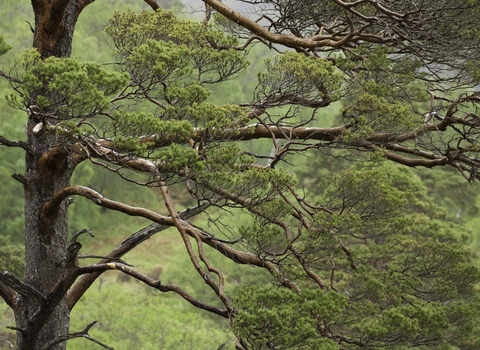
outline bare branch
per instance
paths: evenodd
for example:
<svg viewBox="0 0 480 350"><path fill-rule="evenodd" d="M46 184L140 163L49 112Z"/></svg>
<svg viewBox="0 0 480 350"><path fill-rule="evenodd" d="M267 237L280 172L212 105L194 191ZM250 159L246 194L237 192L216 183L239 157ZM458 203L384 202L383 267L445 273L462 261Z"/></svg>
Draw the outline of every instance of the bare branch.
<svg viewBox="0 0 480 350"><path fill-rule="evenodd" d="M0 145L3 145L9 147L16 147L21 148L30 153L31 155L33 152L33 150L29 147L27 143L22 141L13 141L9 140L4 137L0 135Z"/></svg>
<svg viewBox="0 0 480 350"><path fill-rule="evenodd" d="M57 337L43 346L40 350L46 350L50 349L55 345L72 339L79 338L84 338L93 342L101 346L106 349L113 350L115 349L108 346L97 340L89 335L89 331L98 321L93 321L86 326L82 331L64 335Z"/></svg>
<svg viewBox="0 0 480 350"><path fill-rule="evenodd" d="M59 206L63 200L73 195L79 195L91 200L98 205L110 209L122 212L131 216L140 216L161 224L173 226L172 218L158 214L148 209L130 206L123 203L110 200L104 197L99 193L89 188L81 186L71 186L63 189L56 193L54 197L43 206L42 211L42 215L47 216L52 215Z"/></svg>
<svg viewBox="0 0 480 350"><path fill-rule="evenodd" d="M158 5L157 1L153 0L143 0L155 11L156 11L161 8L159 4Z"/></svg>
<svg viewBox="0 0 480 350"><path fill-rule="evenodd" d="M77 238L84 233L89 233L87 234L91 237L95 237L90 229L84 229L80 231L73 235L72 240L71 238L71 243L74 242L76 242Z"/></svg>
<svg viewBox="0 0 480 350"><path fill-rule="evenodd" d="M109 270L118 270L162 292L175 292L195 307L214 313L223 317L228 318L229 312L199 301L191 296L185 291L179 287L171 284L163 284L159 281L139 272L134 270L127 266L119 263L107 263L105 264L96 264L79 268L80 274L102 272Z"/></svg>
<svg viewBox="0 0 480 350"><path fill-rule="evenodd" d="M6 304L12 308L14 307L15 293L15 291L10 287L1 281L1 277L0 280L0 297L4 300Z"/></svg>
<svg viewBox="0 0 480 350"><path fill-rule="evenodd" d="M7 271L3 272L5 273L0 273L0 282L9 287L17 293L22 295L26 297L34 297L38 300L43 301L46 299L40 292L31 286L27 284L22 282L15 276L11 273Z"/></svg>
<svg viewBox="0 0 480 350"><path fill-rule="evenodd" d="M174 224L181 236L191 261L197 271L217 295L228 310L228 314L232 314L234 310L224 292L224 277L220 270L214 268L206 257L203 251L202 239L196 234L196 230L190 230L190 235L193 235L197 243L198 253L202 262L205 264L209 272L216 274L218 277L218 284L213 281L209 274L204 271L193 250L187 231L186 223L181 221L175 209L167 187L160 179L159 175L155 176L158 180L160 185L160 189L165 202L165 204L173 220Z"/></svg>
<svg viewBox="0 0 480 350"><path fill-rule="evenodd" d="M101 259L108 262L117 262L130 267L134 267L134 265L129 264L123 260L119 258L108 258L107 256L97 255L85 254L87 255L80 255L79 254L78 259Z"/></svg>
<svg viewBox="0 0 480 350"><path fill-rule="evenodd" d="M27 182L25 176L20 174L12 174L12 178L19 182L24 186L26 186Z"/></svg>
<svg viewBox="0 0 480 350"><path fill-rule="evenodd" d="M14 83L21 84L22 82L21 80L4 72L0 70L0 76L1 76L7 79L9 82Z"/></svg>
<svg viewBox="0 0 480 350"><path fill-rule="evenodd" d="M350 40L360 40L356 38L349 34L339 39L332 35L316 35L315 40L303 38L288 34L277 34L272 32L250 19L233 10L229 7L218 0L204 0L204 2L213 8L225 17L249 30L259 37L261 37L270 42L284 45L293 48L313 48L325 46L336 47L340 47Z"/></svg>
<svg viewBox="0 0 480 350"><path fill-rule="evenodd" d="M155 223L143 229L138 231L122 242L122 244L111 252L98 263L100 264L108 263L121 257L155 234L170 227L170 225L163 225ZM67 297L67 303L70 310L71 310L80 298L102 272L103 271L98 271L87 274L84 274L75 284L70 290ZM207 209L213 203L205 201L192 208L188 208L178 214L183 221L197 215Z"/></svg>

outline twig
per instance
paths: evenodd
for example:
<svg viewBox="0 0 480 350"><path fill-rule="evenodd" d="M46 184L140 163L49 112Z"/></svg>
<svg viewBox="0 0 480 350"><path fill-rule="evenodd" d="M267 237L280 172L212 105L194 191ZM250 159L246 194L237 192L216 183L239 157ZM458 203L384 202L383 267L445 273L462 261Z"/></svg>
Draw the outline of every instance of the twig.
<svg viewBox="0 0 480 350"><path fill-rule="evenodd" d="M0 70L0 76L4 77L5 78L11 82L12 82L20 84L23 82L21 80L4 72Z"/></svg>
<svg viewBox="0 0 480 350"><path fill-rule="evenodd" d="M84 338L93 342L101 346L106 349L115 350L114 348L110 347L103 343L90 336L88 332L89 332L90 328L94 326L98 321L93 321L86 326L82 331L64 335L57 337L43 346L40 350L46 350L50 349L55 345L72 339L79 338Z"/></svg>
<svg viewBox="0 0 480 350"><path fill-rule="evenodd" d="M72 243L76 241L79 236L84 233L89 233L87 234L91 237L95 237L90 229L84 229L74 234L70 242Z"/></svg>

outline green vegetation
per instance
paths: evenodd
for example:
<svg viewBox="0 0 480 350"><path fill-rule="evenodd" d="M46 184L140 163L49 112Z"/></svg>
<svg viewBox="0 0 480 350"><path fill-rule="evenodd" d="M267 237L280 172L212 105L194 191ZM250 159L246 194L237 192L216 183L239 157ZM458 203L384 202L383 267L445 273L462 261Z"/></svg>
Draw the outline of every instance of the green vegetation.
<svg viewBox="0 0 480 350"><path fill-rule="evenodd" d="M478 121L479 95L470 89L480 82L473 58L480 56L478 23L469 18L462 23L449 14L450 6L456 6L459 17L468 15L480 20L479 1L456 0L447 4L421 1L420 11L412 11L407 2L399 1L388 10L367 1L343 8L333 1L321 6L315 1L273 1L270 32L263 33L258 22L250 22L223 12L219 2L208 1L218 12L203 23L186 20L162 9L141 11L144 2L118 1L116 14L99 1L84 8L75 31L72 57L45 54L40 45L33 49L21 44L32 37L28 30L3 29L0 46L3 61L0 109L0 181L5 184L0 191L0 271L10 271L0 276L0 350L15 348L16 334L5 325L31 330L19 333L18 349L41 348L57 337L68 337L68 349L271 349L425 349L464 350L480 348L479 257L473 253L480 248L478 225ZM30 10L7 0L5 7L13 18L34 17ZM60 318L56 312L71 316L68 335L53 323ZM463 42L450 48L443 37L455 29ZM415 19L416 30L390 11L407 12ZM439 27L434 29L423 14L435 9ZM183 6L177 1L162 1L161 5L178 11ZM417 30L440 38L429 45ZM369 29L348 35L365 20ZM250 35L260 45L242 47ZM412 40L395 41L396 30ZM68 233L62 216L68 202ZM91 288L81 283L91 278ZM99 321L90 329L84 328L93 321Z"/></svg>

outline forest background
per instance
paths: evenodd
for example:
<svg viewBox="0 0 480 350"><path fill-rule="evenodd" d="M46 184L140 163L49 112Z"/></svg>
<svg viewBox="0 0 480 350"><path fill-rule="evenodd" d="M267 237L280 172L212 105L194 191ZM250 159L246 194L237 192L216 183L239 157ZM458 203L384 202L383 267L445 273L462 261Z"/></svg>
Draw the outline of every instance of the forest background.
<svg viewBox="0 0 480 350"><path fill-rule="evenodd" d="M80 329L91 320L99 320L98 324L91 332L92 336L118 349L214 349L225 343L231 345L234 338L227 321L211 316L190 306L178 297L151 290L123 275L112 272L101 277L80 302L72 314L72 330ZM426 197L442 208L439 217L453 226L457 235L462 237L474 263L480 267L480 256L476 254L480 248L480 226L478 185L469 183L454 171L447 168L431 170L427 169L402 170ZM23 198L21 185L10 177L24 168L23 153L15 149L0 147L1 158L11 160L0 165L0 267L8 266L11 271L21 271L21 256L23 236ZM208 294L204 283L196 278L182 244L175 238L177 234L165 232L148 241L148 247L156 246L155 251L142 246L127 255L125 260L149 273L153 277L183 285L193 295ZM121 214L86 205L86 200L78 199L71 210L69 225L72 233L87 226L95 233L95 239L83 239L84 251L102 255L121 242L124 237L148 224L145 220L133 218L127 221L118 220ZM118 11L132 10L138 12L146 7L141 1L111 1L115 6L88 6L75 32L73 55L82 61L111 62L108 37L103 31L108 19L113 15L112 8ZM34 18L29 2L20 5L17 1L3 0L0 15L0 33L13 48L7 58L3 58L0 68L5 71L20 61L23 50L31 47L31 36L24 30ZM75 173L75 182L97 190L108 197L113 197L140 206L160 200L159 194L152 190L135 187L122 181L108 172L94 172L86 161ZM264 69L264 58L271 56L271 52L264 48L259 48L251 53L252 64L247 73L213 91L211 98L215 103L233 103L250 100L254 90L256 73ZM343 169L386 165L380 164L360 165L349 161L334 162L330 158L313 154L295 161L295 173L300 180L308 184ZM19 140L25 139L22 112L11 109L3 97L0 101L0 131ZM231 264L225 267L233 294L244 284L268 284L268 278L262 272ZM0 349L10 349L10 343L14 343L14 333L4 327L13 324L13 315L3 303L0 307ZM187 7L179 1L163 1L164 8L170 8L183 18L192 18L195 7ZM339 116L342 105L334 104L318 116L322 126L328 126ZM80 339L69 342L68 349L96 348L94 344ZM0 87L0 97L10 93L8 84L2 80ZM255 147L264 148L264 153L268 153L269 142L258 142ZM188 198L176 197L176 201L189 205ZM198 218L196 224L207 225L206 218Z"/></svg>

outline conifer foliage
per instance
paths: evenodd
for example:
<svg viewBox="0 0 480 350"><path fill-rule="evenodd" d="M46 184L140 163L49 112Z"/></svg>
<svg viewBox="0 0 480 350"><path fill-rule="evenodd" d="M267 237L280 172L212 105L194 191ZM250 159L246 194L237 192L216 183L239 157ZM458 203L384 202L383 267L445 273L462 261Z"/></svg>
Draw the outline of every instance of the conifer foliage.
<svg viewBox="0 0 480 350"><path fill-rule="evenodd" d="M464 238L456 224L448 221L417 180L412 168L452 167L468 181L479 181L480 94L475 88L480 82L480 4L479 0L357 1L243 0L249 11L238 13L219 0L205 0L205 19L198 23L177 18L153 0L145 1L152 9L139 13L115 13L105 29L113 45L114 69L70 57L74 27L91 0L31 0L35 16L34 48L23 53L23 67L14 74L0 73L14 88L7 98L11 107L24 111L26 120L26 142L0 135L0 147L16 147L25 151L26 173L13 175L25 188L25 271L22 279L16 260L14 270L0 274L0 297L15 311L17 350L65 349L67 340L82 337L109 348L88 334L93 322L80 332L69 332L69 312L101 273L116 269L159 291L176 293L193 306L229 320L236 338L235 349L402 349L406 348L473 349L480 346L474 335L479 308L475 287L480 273L468 260ZM159 281L119 260L123 255L166 227L174 227L199 278L209 286L217 302L203 301L176 285ZM82 247L77 237L91 231L86 228L69 238L67 220L68 207L76 195L90 200L92 205L152 220L152 226L133 234L101 260L93 264L77 259ZM70 182L77 166L87 161L139 186L149 186L161 194L163 205L156 211L111 199L92 189ZM213 104L211 87L236 78L249 70L249 51L254 44L266 46L276 55L266 61L250 101L234 104ZM269 286L244 286L235 296L227 293L225 271L211 262L212 255L265 270L272 280ZM320 154L354 161L351 168L326 175L316 162L307 163L303 182L294 174L302 156L316 157ZM321 122L322 109L340 101L343 107L334 127ZM171 197L171 186L190 198L191 207L183 208ZM207 212L216 230L191 223L195 216ZM249 217L243 222L233 224L218 212ZM0 54L8 56L9 45L0 40ZM268 142L271 152L261 153L260 141ZM101 0L95 6L108 6Z"/></svg>

